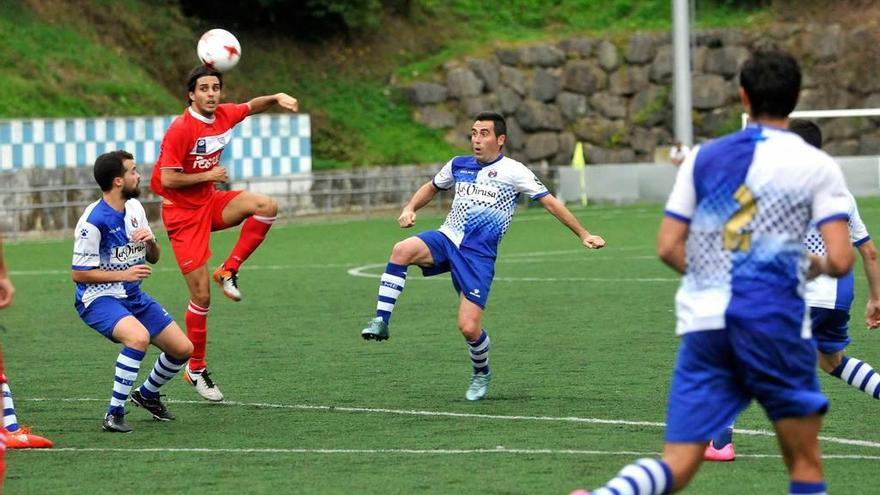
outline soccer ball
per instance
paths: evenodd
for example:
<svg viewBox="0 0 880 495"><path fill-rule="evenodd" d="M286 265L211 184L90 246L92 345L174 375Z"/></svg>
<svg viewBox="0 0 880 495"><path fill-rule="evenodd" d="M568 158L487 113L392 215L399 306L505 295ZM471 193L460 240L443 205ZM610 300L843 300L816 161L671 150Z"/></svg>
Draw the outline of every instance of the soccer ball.
<svg viewBox="0 0 880 495"><path fill-rule="evenodd" d="M233 34L223 29L211 29L202 35L197 46L197 53L199 58L203 64L218 71L223 72L230 70L239 62L241 54L241 47L239 42Z"/></svg>

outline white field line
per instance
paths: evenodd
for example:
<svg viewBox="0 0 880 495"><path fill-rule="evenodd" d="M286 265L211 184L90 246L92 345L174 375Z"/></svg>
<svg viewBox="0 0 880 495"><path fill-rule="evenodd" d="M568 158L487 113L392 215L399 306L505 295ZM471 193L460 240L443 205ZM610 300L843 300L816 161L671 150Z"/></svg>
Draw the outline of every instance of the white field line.
<svg viewBox="0 0 880 495"><path fill-rule="evenodd" d="M522 257L516 258L499 258L496 263L497 265L512 264L523 264L548 262L555 262L576 263L602 261L640 261L645 260L656 261L659 265L660 261L656 256L650 255L618 257L613 256L591 255L582 255L580 256L558 256L551 258L538 259Z"/></svg>
<svg viewBox="0 0 880 495"><path fill-rule="evenodd" d="M324 269L347 268L351 267L352 263L332 263L330 264L300 264L278 265L248 265L246 270L267 270L272 271L279 270L302 269ZM69 275L71 271L69 268L65 270L9 270L9 276L32 276L55 275ZM151 268L153 272L179 272L179 268L169 266L159 268L155 267Z"/></svg>
<svg viewBox="0 0 880 495"><path fill-rule="evenodd" d="M463 418L508 421L528 421L574 423L631 426L643 426L661 428L665 428L665 423L661 422L635 421L629 420L589 418L570 416L558 417L554 416L500 415L438 411L336 406L300 404L279 404L271 403L227 401L208 405L205 401L183 400L166 400L165 403L178 404L196 404L212 407L227 406L318 411L417 416L440 418ZM819 436L820 440L824 442L873 448L880 448L880 442L858 440L827 436ZM48 398L25 398L26 401L41 402L103 402L107 399L83 398L52 399ZM733 433L745 435L775 437L773 432L765 430L753 430L736 428Z"/></svg>
<svg viewBox="0 0 880 495"><path fill-rule="evenodd" d="M562 262L619 261L630 260L657 260L656 256L651 255L619 257L609 256L597 256L591 255L558 257L562 254L583 254L584 250L578 251L542 252L527 257L528 253L509 255L498 260L498 264L541 263L547 261ZM299 269L325 269L350 268L353 263L309 264L266 265L248 265L246 270L265 270L269 271ZM68 275L70 270L56 270L12 270L8 272L12 276L33 276L56 275ZM153 267L153 272L178 272L177 268L165 266L160 268ZM556 256L549 260L539 258L543 256ZM384 263L375 265L384 267ZM365 265L370 267L374 265Z"/></svg>
<svg viewBox="0 0 880 495"><path fill-rule="evenodd" d="M204 453L227 454L306 454L329 455L337 454L348 455L380 454L395 455L426 455L430 456L445 455L498 454L535 456L533 455L571 455L596 456L658 457L662 454L658 452L619 451L578 450L572 449L524 449L499 447L490 449L334 449L276 448L132 448L61 447L48 449L31 449L26 452L52 454L90 452L143 453ZM880 460L880 456L838 454L822 455L822 460ZM775 459L782 458L780 454L738 454L736 458Z"/></svg>
<svg viewBox="0 0 880 495"><path fill-rule="evenodd" d="M541 263L542 259L530 259L548 256L555 256L576 254L581 256L563 259L555 259L551 261L631 260L656 259L656 256L630 256L626 257L598 256L587 253L585 249L575 250L541 251L505 254L498 262L503 263ZM356 263L350 262L348 263L313 263L274 265L247 265L247 270L265 270L269 271L297 269L321 269L350 268ZM49 269L45 270L10 270L9 275L16 276L69 275L70 269ZM653 249L646 246L627 246L614 249L617 251L628 251ZM178 268L170 266L153 267L153 272L179 272ZM385 267L384 263L375 265ZM362 267L355 267L354 270ZM373 267L373 265L363 265Z"/></svg>

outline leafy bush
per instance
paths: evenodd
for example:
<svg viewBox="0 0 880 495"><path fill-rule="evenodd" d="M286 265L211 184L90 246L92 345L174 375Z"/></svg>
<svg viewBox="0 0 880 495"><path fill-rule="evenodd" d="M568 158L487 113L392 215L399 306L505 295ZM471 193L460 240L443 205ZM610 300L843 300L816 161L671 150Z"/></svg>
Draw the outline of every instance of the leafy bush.
<svg viewBox="0 0 880 495"><path fill-rule="evenodd" d="M328 35L367 31L378 29L383 11L398 15L406 15L411 7L411 0L253 0L249 2L241 2L237 0L216 0L211 3L211 9L203 9L204 2L196 0L180 0L180 5L188 16L210 21L221 22L225 25L240 28L257 28L271 30L302 39L316 39Z"/></svg>

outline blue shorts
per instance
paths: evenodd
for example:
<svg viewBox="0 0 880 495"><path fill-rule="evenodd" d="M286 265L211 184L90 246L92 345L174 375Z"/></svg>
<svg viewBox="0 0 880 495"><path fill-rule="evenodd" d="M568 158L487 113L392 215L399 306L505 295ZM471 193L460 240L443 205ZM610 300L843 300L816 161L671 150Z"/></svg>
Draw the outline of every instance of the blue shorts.
<svg viewBox="0 0 880 495"><path fill-rule="evenodd" d="M829 309L810 307L810 315L812 322L812 333L817 345L818 350L824 354L833 354L846 348L850 344L851 340L848 334L848 328L849 312L841 309Z"/></svg>
<svg viewBox="0 0 880 495"><path fill-rule="evenodd" d="M434 265L430 267L422 267L423 276L430 276L450 272L455 290L481 308L485 309L494 275L495 258L491 256L486 256L467 248L460 249L440 231L425 231L416 235L427 244L433 257Z"/></svg>
<svg viewBox="0 0 880 495"><path fill-rule="evenodd" d="M75 304L77 311L84 322L110 340L116 342L112 337L113 330L121 319L127 316L134 316L148 331L151 339L157 335L174 321L161 305L145 293L141 292L135 295L122 299L107 296L99 297L90 303L89 307L84 307L79 301Z"/></svg>
<svg viewBox="0 0 880 495"><path fill-rule="evenodd" d="M800 329L779 330L772 334L756 331L745 325L734 322L728 316L728 327L720 330L702 331L685 334L682 338L670 389L667 417L666 442L693 443L705 442L724 431L749 404L753 398L759 402L772 422L786 418L801 417L827 412L828 400L820 391L816 370L816 347L813 340L800 338Z"/></svg>

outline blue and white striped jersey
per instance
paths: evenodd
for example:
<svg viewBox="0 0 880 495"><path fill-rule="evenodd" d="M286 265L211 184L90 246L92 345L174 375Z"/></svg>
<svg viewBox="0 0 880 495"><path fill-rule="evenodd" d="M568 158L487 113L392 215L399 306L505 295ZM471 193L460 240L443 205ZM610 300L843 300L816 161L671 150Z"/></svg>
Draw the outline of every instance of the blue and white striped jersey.
<svg viewBox="0 0 880 495"><path fill-rule="evenodd" d="M98 269L110 271L123 271L135 265L145 263L146 245L142 242L136 243L130 241L132 232L140 228L150 228L142 205L137 199L131 199L125 202L125 212L118 212L101 199L88 206L78 222L75 231L76 238L74 244L72 263L72 270L83 270ZM141 281L91 284L76 283L75 295L77 301L88 307L91 302L102 295L117 298L124 298L139 293Z"/></svg>
<svg viewBox="0 0 880 495"><path fill-rule="evenodd" d="M829 309L839 309L849 311L854 297L854 275L852 269L846 276L835 278L822 275L806 283L805 299L808 306ZM849 205L849 229L851 241L856 248L871 239L869 233L860 217L854 197L848 193ZM814 255L826 256L826 248L820 233L814 224L810 229L804 241L807 251Z"/></svg>
<svg viewBox="0 0 880 495"><path fill-rule="evenodd" d="M433 178L434 186L442 190L455 189L455 196L449 213L439 230L460 248L466 247L486 256L497 257L497 246L508 228L517 205L517 199L520 193L528 194L534 201L548 194L548 190L526 166L501 154L495 161L487 164L480 162L473 156L461 156L451 159Z"/></svg>
<svg viewBox="0 0 880 495"><path fill-rule="evenodd" d="M756 330L771 332L798 329L805 338L811 335L803 293L807 264L803 244L809 225L848 218L848 194L840 168L826 153L806 144L800 137L788 131L753 125L741 131L725 136L695 149L682 165L666 206L666 216L690 223L686 247L686 272L676 296L677 333L725 328L728 316L751 322Z"/></svg>

